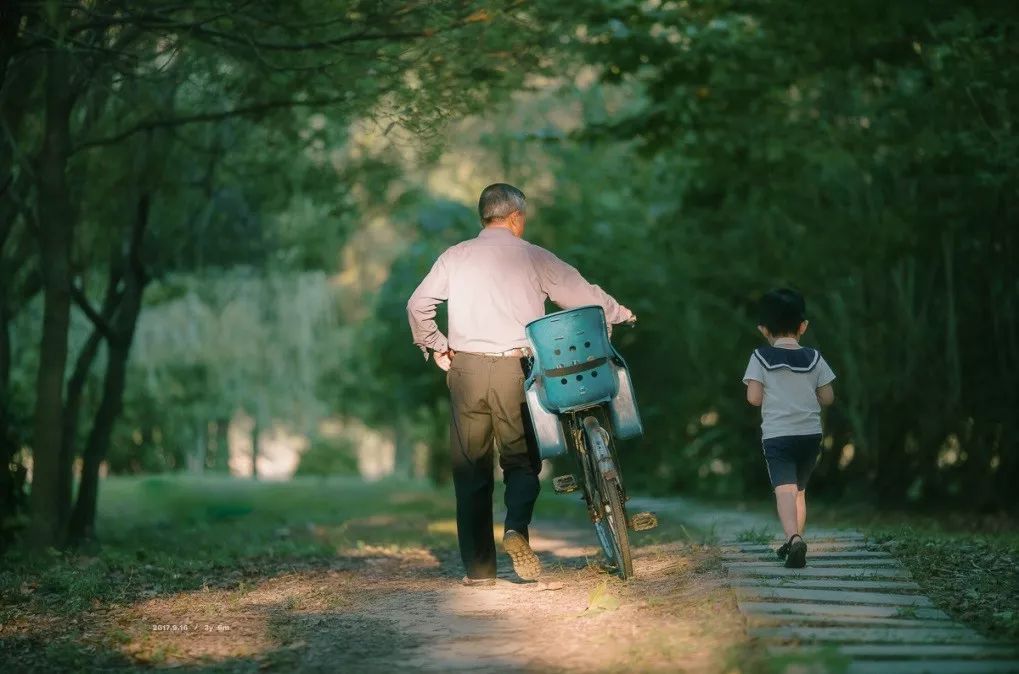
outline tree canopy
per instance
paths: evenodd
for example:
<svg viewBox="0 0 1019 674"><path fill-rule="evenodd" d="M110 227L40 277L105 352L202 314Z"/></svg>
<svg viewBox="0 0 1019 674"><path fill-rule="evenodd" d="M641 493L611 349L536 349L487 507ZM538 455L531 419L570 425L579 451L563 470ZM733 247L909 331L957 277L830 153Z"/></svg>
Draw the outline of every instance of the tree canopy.
<svg viewBox="0 0 1019 674"><path fill-rule="evenodd" d="M577 5L548 2L219 1L57 2L14 0L0 8L0 458L0 504L8 533L25 530L45 546L91 537L100 464L119 470L178 470L238 406L263 425L282 420L310 436L325 415L355 418L396 438L398 471L407 473L415 447L427 447L433 477L444 476L446 399L442 379L411 344L403 313L405 299L442 249L476 232L473 202L484 185L502 180L520 185L535 206L527 236L557 253L639 313L641 326L618 338L633 371L648 434L624 450L628 482L643 489L736 495L761 487L756 420L743 401L739 377L756 342L754 303L766 289L789 285L806 294L811 325L806 341L820 348L838 375L818 485L830 493L992 510L1017 505L1011 485L1019 476L1016 378L1019 373L1016 102L1019 11L1004 2L848 2L840 4L594 0ZM25 502L27 469L32 469L31 505Z"/></svg>

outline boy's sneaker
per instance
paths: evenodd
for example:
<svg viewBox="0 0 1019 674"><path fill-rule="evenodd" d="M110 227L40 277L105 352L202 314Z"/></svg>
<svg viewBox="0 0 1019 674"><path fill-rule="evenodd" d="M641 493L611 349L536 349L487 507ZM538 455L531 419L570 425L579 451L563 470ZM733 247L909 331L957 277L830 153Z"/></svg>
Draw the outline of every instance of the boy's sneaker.
<svg viewBox="0 0 1019 674"><path fill-rule="evenodd" d="M511 559L514 570L521 579L529 581L536 580L541 573L541 564L538 558L531 548L527 539L519 532L512 530L507 530L504 535L503 542L504 549Z"/></svg>
<svg viewBox="0 0 1019 674"><path fill-rule="evenodd" d="M788 555L785 560L785 567L790 568L803 568L806 564L806 558L807 546L802 537L797 534L790 538L788 543L789 547Z"/></svg>
<svg viewBox="0 0 1019 674"><path fill-rule="evenodd" d="M788 541L785 543L776 550L776 554L779 559L785 560L789 553L790 548L790 544Z"/></svg>

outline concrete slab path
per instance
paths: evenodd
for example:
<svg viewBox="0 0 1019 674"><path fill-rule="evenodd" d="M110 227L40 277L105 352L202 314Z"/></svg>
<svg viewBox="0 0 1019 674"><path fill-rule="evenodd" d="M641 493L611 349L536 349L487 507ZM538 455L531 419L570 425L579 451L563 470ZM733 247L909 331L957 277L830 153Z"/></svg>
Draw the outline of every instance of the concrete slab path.
<svg viewBox="0 0 1019 674"><path fill-rule="evenodd" d="M846 671L850 674L978 674L1019 673L1019 645L992 641L956 621L930 601L891 553L854 530L829 529L809 531L807 566L803 569L786 569L773 551L782 543L781 537L768 535L777 527L774 519L757 513L717 510L680 499L634 499L633 508L656 510L690 522L718 540L721 562L727 573L751 637L760 640L768 652L789 656L800 662L832 660L834 671Z"/></svg>

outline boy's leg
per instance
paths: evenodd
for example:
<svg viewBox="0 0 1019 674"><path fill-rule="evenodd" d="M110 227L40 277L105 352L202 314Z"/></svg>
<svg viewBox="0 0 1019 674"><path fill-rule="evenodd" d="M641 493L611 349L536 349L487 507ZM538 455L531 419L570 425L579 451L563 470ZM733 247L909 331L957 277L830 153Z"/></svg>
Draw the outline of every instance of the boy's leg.
<svg viewBox="0 0 1019 674"><path fill-rule="evenodd" d="M820 450L821 435L813 435L809 436L800 436L796 453L798 457L796 469L796 481L798 489L797 500L797 513L798 533L803 534L806 522L806 506L805 491L810 477L818 462Z"/></svg>
<svg viewBox="0 0 1019 674"><path fill-rule="evenodd" d="M790 451L791 438L785 437L764 439L762 444L769 475L775 493L778 515L787 540L792 536L798 533L797 516L797 465L794 457Z"/></svg>
<svg viewBox="0 0 1019 674"><path fill-rule="evenodd" d="M805 489L799 489L797 493L796 506L798 533L802 535L805 531L806 517L806 510Z"/></svg>
<svg viewBox="0 0 1019 674"><path fill-rule="evenodd" d="M775 491L778 514L783 528L786 540L799 533L797 522L797 488L795 483L791 484L782 484L775 487Z"/></svg>

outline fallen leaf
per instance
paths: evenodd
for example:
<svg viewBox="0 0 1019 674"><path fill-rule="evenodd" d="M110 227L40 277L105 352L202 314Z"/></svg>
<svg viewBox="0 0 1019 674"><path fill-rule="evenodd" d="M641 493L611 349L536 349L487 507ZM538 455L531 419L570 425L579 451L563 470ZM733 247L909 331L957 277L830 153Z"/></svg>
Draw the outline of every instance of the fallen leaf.
<svg viewBox="0 0 1019 674"><path fill-rule="evenodd" d="M588 611L607 610L616 610L620 605L619 599L611 594L608 590L607 581L603 581L589 595Z"/></svg>

